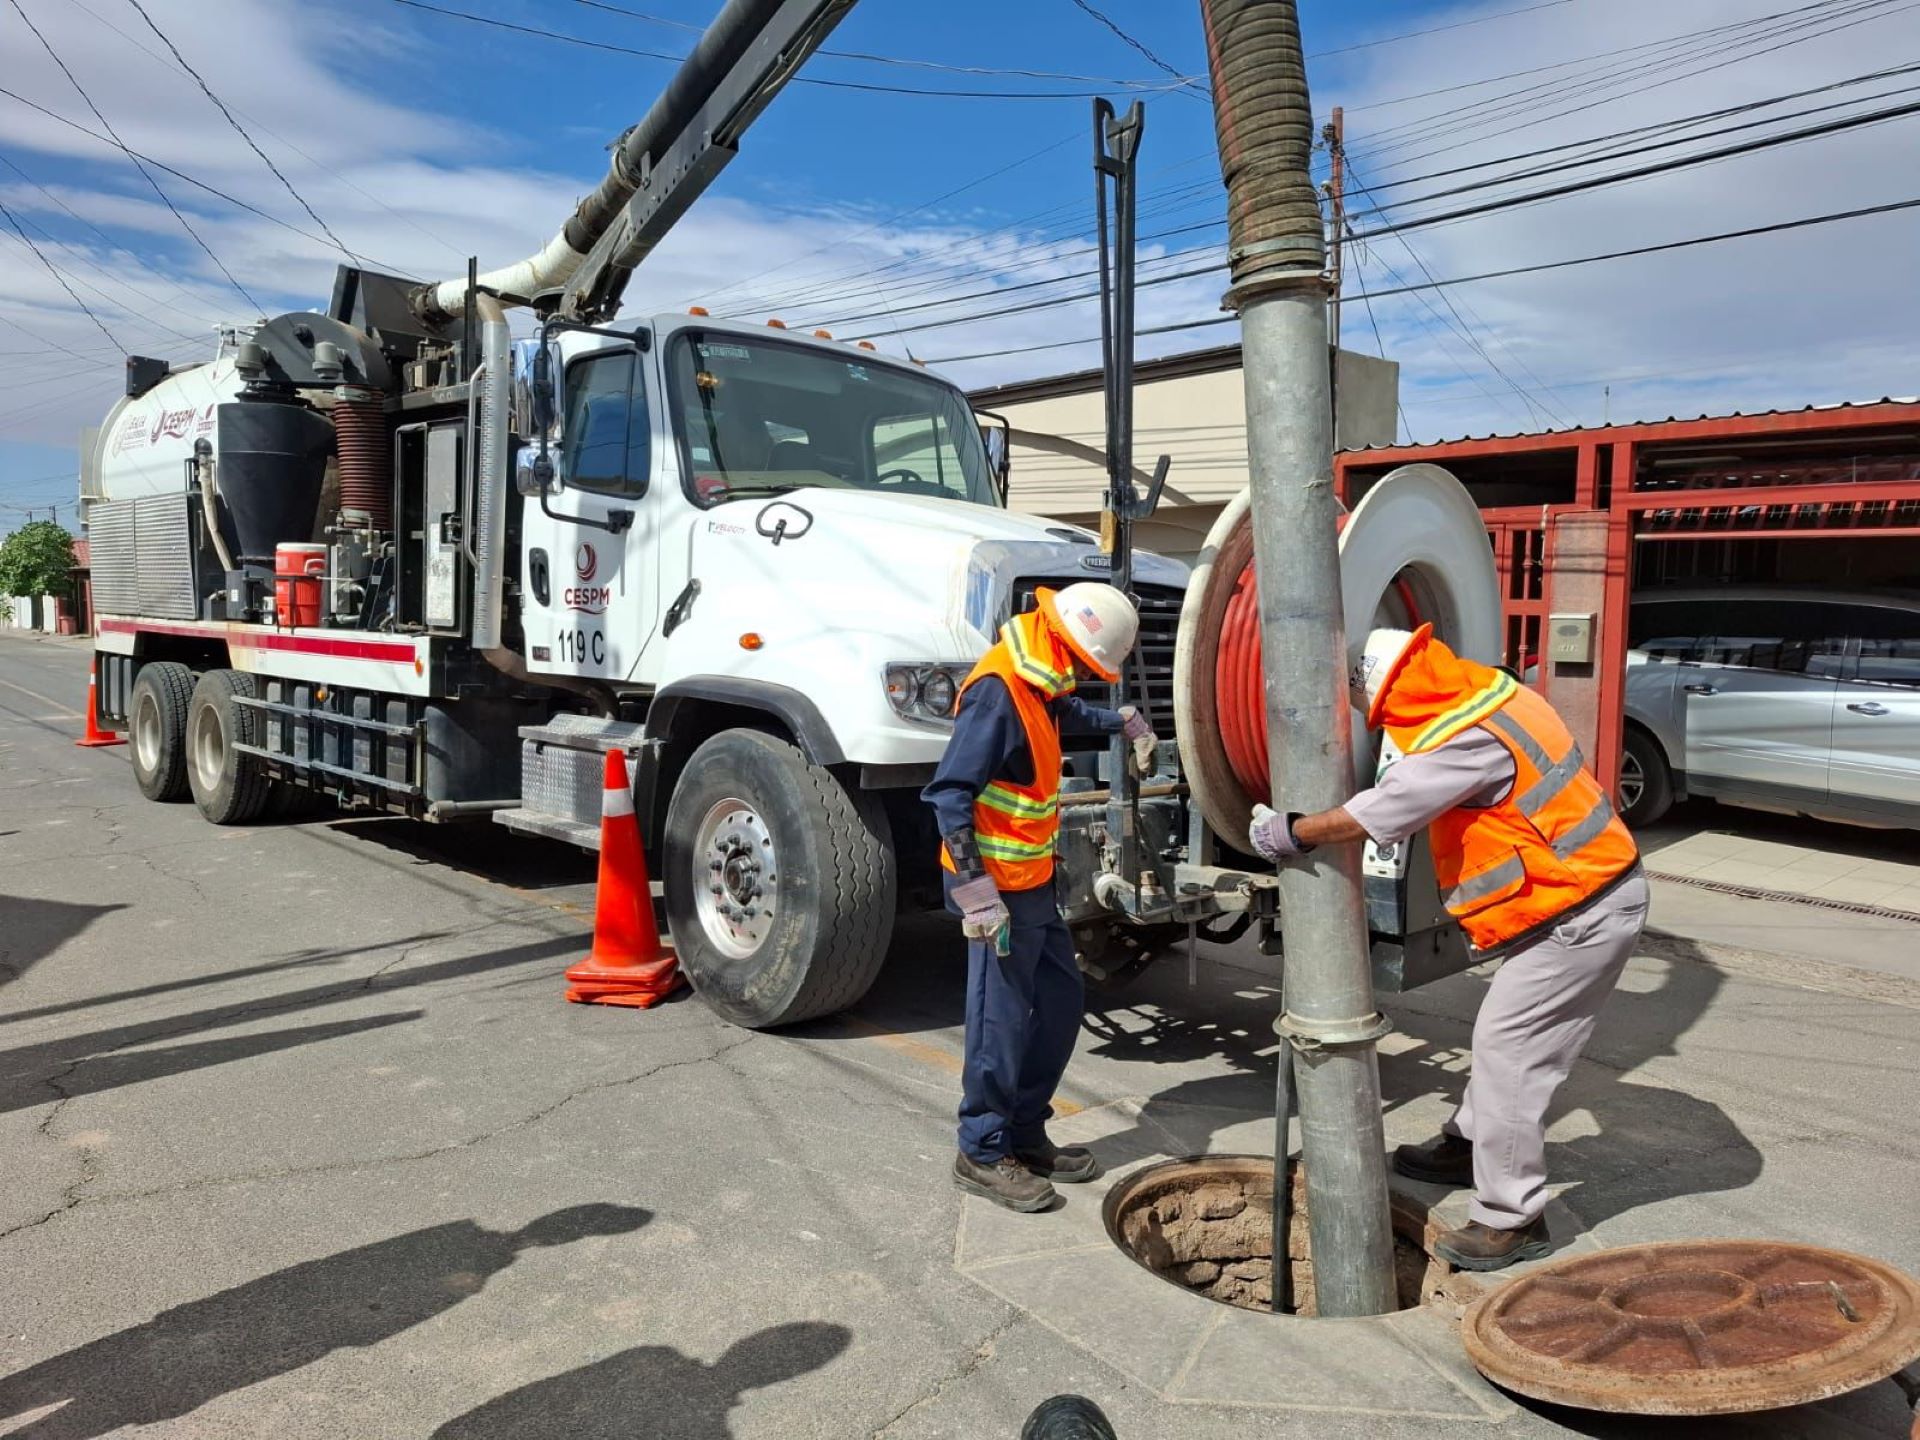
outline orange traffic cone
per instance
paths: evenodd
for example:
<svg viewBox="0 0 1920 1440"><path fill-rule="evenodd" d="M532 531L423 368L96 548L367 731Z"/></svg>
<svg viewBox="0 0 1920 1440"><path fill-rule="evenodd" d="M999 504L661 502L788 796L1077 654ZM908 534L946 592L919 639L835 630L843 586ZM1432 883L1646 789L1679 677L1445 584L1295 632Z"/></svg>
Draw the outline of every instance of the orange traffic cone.
<svg viewBox="0 0 1920 1440"><path fill-rule="evenodd" d="M90 665L86 705L86 725L84 735L75 743L81 747L104 747L128 744L125 736L99 728L97 717L97 688L96 684L97 658Z"/></svg>
<svg viewBox="0 0 1920 1440"><path fill-rule="evenodd" d="M569 985L565 998L573 1002L649 1007L673 992L683 982L676 958L662 942L654 916L650 883L623 752L616 749L607 753L603 797L601 841L597 883L594 940L589 957L564 972Z"/></svg>

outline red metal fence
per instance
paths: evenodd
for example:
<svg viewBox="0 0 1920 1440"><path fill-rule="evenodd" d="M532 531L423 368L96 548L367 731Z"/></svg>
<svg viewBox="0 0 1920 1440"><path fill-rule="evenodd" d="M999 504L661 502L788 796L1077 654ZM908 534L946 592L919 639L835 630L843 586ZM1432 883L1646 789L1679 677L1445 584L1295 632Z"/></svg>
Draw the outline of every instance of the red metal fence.
<svg viewBox="0 0 1920 1440"><path fill-rule="evenodd" d="M1603 784L1615 782L1624 731L1622 710L1630 599L1637 584L1688 579L1827 580L1836 564L1865 576L1861 589L1902 574L1920 581L1920 428L1920 402L1883 402L1760 415L1711 417L1352 451L1335 457L1336 483L1341 499L1351 505L1371 481L1404 464L1426 461L1452 470L1480 500L1500 574L1505 612L1504 659L1517 669L1539 663L1539 685L1586 741ZM1549 613L1593 613L1596 661L1588 665L1550 665L1541 653ZM1807 551L1806 541L1845 542L1845 551ZM1853 541L1907 541L1897 554Z"/></svg>

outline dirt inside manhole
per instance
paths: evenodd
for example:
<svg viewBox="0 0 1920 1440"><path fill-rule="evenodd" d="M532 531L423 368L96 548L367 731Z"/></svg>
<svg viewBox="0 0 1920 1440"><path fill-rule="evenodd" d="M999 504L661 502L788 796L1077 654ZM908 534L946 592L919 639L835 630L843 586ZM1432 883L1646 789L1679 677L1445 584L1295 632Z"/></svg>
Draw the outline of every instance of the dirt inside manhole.
<svg viewBox="0 0 1920 1440"><path fill-rule="evenodd" d="M1217 1156L1165 1162L1148 1168L1117 1184L1109 1193L1104 1213L1111 1239L1135 1261L1165 1279L1215 1301L1247 1309L1271 1312L1273 1268L1273 1166L1269 1157ZM1395 1279L1402 1309L1436 1299L1451 1300L1446 1284L1453 1271L1426 1251L1428 1218L1396 1195L1392 1202ZM1304 1173L1297 1161L1288 1167L1292 1194L1288 1246L1294 1315L1317 1316Z"/></svg>

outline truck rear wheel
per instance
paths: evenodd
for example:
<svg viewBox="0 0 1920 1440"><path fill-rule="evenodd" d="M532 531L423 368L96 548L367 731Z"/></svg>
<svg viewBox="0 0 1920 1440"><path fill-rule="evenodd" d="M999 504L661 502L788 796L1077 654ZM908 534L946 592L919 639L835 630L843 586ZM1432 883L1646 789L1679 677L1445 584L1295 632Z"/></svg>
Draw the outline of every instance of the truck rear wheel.
<svg viewBox="0 0 1920 1440"><path fill-rule="evenodd" d="M239 744L259 744L260 720L256 711L235 702L237 698L253 698L256 692L253 676L222 668L205 673L194 688L188 714L186 748L188 778L196 806L207 820L217 825L247 824L260 816L270 795L271 782L259 757L241 752Z"/></svg>
<svg viewBox="0 0 1920 1440"><path fill-rule="evenodd" d="M681 964L701 1000L727 1020L754 1030L792 1023L841 1010L866 994L884 961L892 927L896 882L891 833L877 797L848 790L825 768L810 764L792 744L758 731L735 728L713 736L695 752L676 784L665 826L664 884L668 921Z"/></svg>
<svg viewBox="0 0 1920 1440"><path fill-rule="evenodd" d="M184 665L176 662L150 662L141 667L133 684L129 701L129 720L132 766L141 793L151 801L170 802L182 800L189 794L185 738L190 704L195 686L195 674Z"/></svg>

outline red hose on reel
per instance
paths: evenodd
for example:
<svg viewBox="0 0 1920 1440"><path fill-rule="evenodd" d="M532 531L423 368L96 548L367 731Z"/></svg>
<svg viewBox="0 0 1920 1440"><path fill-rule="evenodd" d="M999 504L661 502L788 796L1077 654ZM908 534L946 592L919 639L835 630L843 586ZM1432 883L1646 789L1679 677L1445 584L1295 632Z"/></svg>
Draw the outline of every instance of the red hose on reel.
<svg viewBox="0 0 1920 1440"><path fill-rule="evenodd" d="M1231 772L1250 801L1265 803L1271 793L1268 760L1261 637L1254 570L1250 560L1240 572L1221 618L1214 681L1222 743ZM1412 589L1401 579L1394 584L1415 626L1419 621Z"/></svg>

